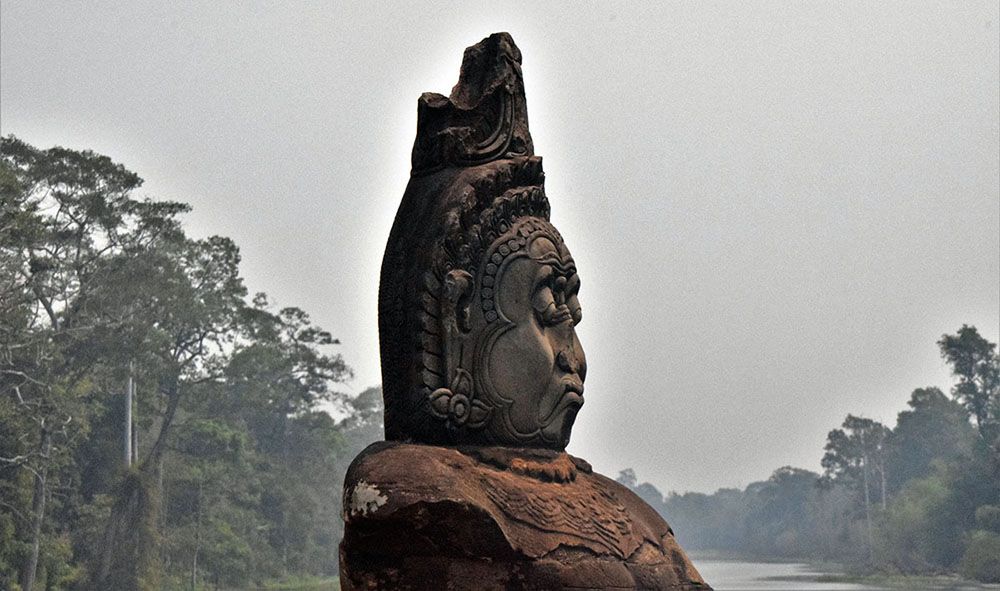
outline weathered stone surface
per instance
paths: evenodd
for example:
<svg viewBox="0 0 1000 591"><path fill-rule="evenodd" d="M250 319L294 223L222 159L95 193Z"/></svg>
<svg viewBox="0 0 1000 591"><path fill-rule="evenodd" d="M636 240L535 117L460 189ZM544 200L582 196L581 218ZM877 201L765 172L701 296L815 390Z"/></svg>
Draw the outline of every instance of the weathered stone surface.
<svg viewBox="0 0 1000 591"><path fill-rule="evenodd" d="M347 527L342 552L344 589L683 589L709 589L679 547L665 521L630 490L603 476L593 473L588 464L561 451L503 448L459 448L385 442L371 446L357 458L346 477L344 505Z"/></svg>
<svg viewBox="0 0 1000 591"><path fill-rule="evenodd" d="M708 589L659 515L630 491L564 452L575 418L583 404L587 362L574 327L582 320L577 267L559 232L551 225L540 157L535 157L528 127L519 51L508 34L499 33L466 50L460 78L450 97L427 93L420 98L412 174L387 243L380 281L379 324L387 441L369 447L353 462L344 484L345 537L341 547L341 578L344 589L529 589Z"/></svg>
<svg viewBox="0 0 1000 591"><path fill-rule="evenodd" d="M494 34L466 52L460 79L449 98L426 94L420 98L411 177L391 231L383 261L379 298L379 325L387 439L435 444L477 444L564 448L581 402L586 362L574 329L581 312L576 293L579 286L575 264L559 233L550 223L541 159L533 156L525 104L519 52L508 34Z"/></svg>

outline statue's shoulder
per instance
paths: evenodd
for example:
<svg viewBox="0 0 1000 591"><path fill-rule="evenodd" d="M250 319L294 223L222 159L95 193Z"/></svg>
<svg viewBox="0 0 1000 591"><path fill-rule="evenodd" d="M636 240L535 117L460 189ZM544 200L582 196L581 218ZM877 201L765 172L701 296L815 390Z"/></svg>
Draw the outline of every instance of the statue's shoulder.
<svg viewBox="0 0 1000 591"><path fill-rule="evenodd" d="M344 505L345 519L364 517L384 517L415 503L486 501L478 489L477 468L472 460L454 448L428 445L386 441L372 444L357 456L347 471L344 490Z"/></svg>
<svg viewBox="0 0 1000 591"><path fill-rule="evenodd" d="M445 574L421 574L428 589L469 577L469 583L452 585L456 588L506 588L505 584L484 584L480 576L508 578L515 572L538 584L514 588L535 589L590 588L707 589L677 543L667 523L647 504L623 485L592 471L588 463L563 453L500 447L456 448L380 441L357 456L345 479L344 517L347 526L341 552L362 564L378 564L390 556L397 563L411 559ZM383 576L373 571L357 580ZM398 581L379 588L396 588Z"/></svg>
<svg viewBox="0 0 1000 591"><path fill-rule="evenodd" d="M652 534L660 538L667 535L673 535L672 529L662 516L645 501L629 488L618 482L606 476L591 470L582 470L583 477L592 480L595 486L608 492L624 506L626 513L630 515L634 521L641 524ZM580 462L579 458L574 458L575 461Z"/></svg>
<svg viewBox="0 0 1000 591"><path fill-rule="evenodd" d="M354 460L345 477L343 508L346 532L341 551L362 558L364 563L376 561L379 556L420 556L441 559L474 556L487 556L499 559L514 557L515 552L503 527L502 519L483 487L481 473L485 468L455 448L395 442L378 442L368 447Z"/></svg>
<svg viewBox="0 0 1000 591"><path fill-rule="evenodd" d="M417 513L445 518L452 513L478 516L474 528L483 528L487 521L514 550L530 555L543 555L562 544L579 546L625 558L645 542L659 546L665 537L673 537L669 526L656 511L625 486L593 471L587 462L564 453L497 447L458 448L395 442L378 442L368 447L353 462L345 479L344 513L347 522L409 520ZM453 523L452 530L464 527L464 522Z"/></svg>

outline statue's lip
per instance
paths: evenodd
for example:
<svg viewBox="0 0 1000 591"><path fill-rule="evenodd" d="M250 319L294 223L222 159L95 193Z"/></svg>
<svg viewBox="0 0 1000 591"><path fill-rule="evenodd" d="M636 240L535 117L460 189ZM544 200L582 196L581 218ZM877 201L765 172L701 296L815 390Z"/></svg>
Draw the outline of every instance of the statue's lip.
<svg viewBox="0 0 1000 591"><path fill-rule="evenodd" d="M584 388L582 383L576 380L570 379L564 380L564 399L583 405L583 396Z"/></svg>
<svg viewBox="0 0 1000 591"><path fill-rule="evenodd" d="M573 376L565 376L562 381L564 391L562 396L544 418L542 424L547 425L561 412L574 407L578 409L584 404L583 391L583 385L581 381Z"/></svg>

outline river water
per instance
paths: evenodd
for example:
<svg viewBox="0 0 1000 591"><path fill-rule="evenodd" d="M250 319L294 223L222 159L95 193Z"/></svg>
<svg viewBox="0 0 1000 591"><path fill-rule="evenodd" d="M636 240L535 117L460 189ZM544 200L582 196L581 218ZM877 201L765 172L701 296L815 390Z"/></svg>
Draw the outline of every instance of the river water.
<svg viewBox="0 0 1000 591"><path fill-rule="evenodd" d="M819 571L807 564L797 563L769 563L706 559L699 559L695 556L693 562L706 581L717 591L900 591L904 589L908 591L959 591L983 589L1000 589L1000 586L982 586L973 584L947 583L937 584L917 581L905 583L905 586L883 586L842 582L823 582L816 580L826 573Z"/></svg>

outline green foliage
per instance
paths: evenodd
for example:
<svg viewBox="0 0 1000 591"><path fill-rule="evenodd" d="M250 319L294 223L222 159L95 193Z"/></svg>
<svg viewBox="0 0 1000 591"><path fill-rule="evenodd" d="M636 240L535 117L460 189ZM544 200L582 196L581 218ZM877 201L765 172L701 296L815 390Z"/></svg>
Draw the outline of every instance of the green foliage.
<svg viewBox="0 0 1000 591"><path fill-rule="evenodd" d="M113 504L101 544L115 543L117 547L114 553L100 554L100 563L93 565L92 578L113 589L155 591L159 586L162 570L157 549L160 541L157 523L160 499L153 482L148 474L133 469L127 471L115 487Z"/></svg>
<svg viewBox="0 0 1000 591"><path fill-rule="evenodd" d="M896 426L890 435L888 443L889 489L893 493L897 491L908 481L926 476L930 473L934 460L956 461L971 454L977 437L975 430L969 422L967 413L961 404L948 399L942 391L935 387L914 389L908 404L910 409L898 413Z"/></svg>
<svg viewBox="0 0 1000 591"><path fill-rule="evenodd" d="M989 531L977 530L971 532L967 546L959 567L959 572L964 576L986 583L1000 583L1000 535Z"/></svg>
<svg viewBox="0 0 1000 591"><path fill-rule="evenodd" d="M944 335L938 342L942 356L952 367L953 374L959 379L953 390L954 398L964 405L985 438L992 442L1000 435L1000 363L995 344L988 341L980 335L975 327L963 325L955 335Z"/></svg>
<svg viewBox="0 0 1000 591"><path fill-rule="evenodd" d="M346 398L335 388L352 374L341 357L328 351L339 343L297 307L272 310L262 293L247 301L237 245L222 236L195 240L184 235L178 216L189 210L185 204L134 199L141 178L102 155L59 148L39 150L11 136L0 140L0 506L0 589L17 589L22 580L48 590L91 588L128 590L202 587L252 587L291 575L325 577L336 574L341 523L339 490L349 461L365 444L381 436L381 399L377 389ZM122 442L126 428L123 389L130 374L137 388L132 412L138 463L126 468Z"/></svg>
<svg viewBox="0 0 1000 591"><path fill-rule="evenodd" d="M772 558L776 557L797 558L805 555L821 558L838 558L829 546L832 540L848 534L837 520L849 502L842 487L830 491L819 486L820 476L810 471L784 466L775 471L767 481L751 483L744 490L722 489L711 495L693 493L669 494L658 508L669 521L683 546L693 550L719 550L730 553Z"/></svg>
<svg viewBox="0 0 1000 591"><path fill-rule="evenodd" d="M877 488L884 494L884 489L877 480L885 476L885 463L886 443L891 431L877 421L848 414L841 428L830 431L821 464L826 471L826 477L839 479L851 486L862 488L866 497L871 494L871 489Z"/></svg>
<svg viewBox="0 0 1000 591"><path fill-rule="evenodd" d="M840 428L830 430L822 459L824 476L788 467L777 470L767 481L751 483L744 490L721 489L712 494L670 492L665 499L651 483L640 483L633 469L622 470L618 479L666 517L682 545L690 550L712 550L751 557L831 560L850 563L872 570L910 575L960 572L983 582L1000 582L1000 442L997 438L997 377L1000 367L995 345L982 338L974 327L964 326L954 335L944 335L938 344L958 380L951 400L935 386L913 390L906 410L900 412L893 430L869 419L848 414Z"/></svg>
<svg viewBox="0 0 1000 591"><path fill-rule="evenodd" d="M352 375L340 355L329 352L338 342L299 308L272 309L263 293L249 300L239 271L240 249L228 238L190 239L178 220L186 204L135 199L142 178L102 155L56 147L41 151L14 137L0 138L0 588L122 589L255 587L300 576L329 580L336 572L341 527L339 491L350 459L382 434L380 389L374 387L352 397L339 394L337 386ZM784 557L847 560L904 573L958 570L983 581L997 581L1000 550L1000 362L995 347L973 327L964 325L953 335L943 335L937 345L956 378L951 400L935 387L915 390L893 429L853 414L829 434L823 458L824 476L786 466L741 490L663 495L627 468L618 479L667 517L685 547ZM137 386L132 416L139 462L126 467L122 449L126 428L123 389L129 375Z"/></svg>
<svg viewBox="0 0 1000 591"><path fill-rule="evenodd" d="M1000 506L992 505L984 505L976 509L975 516L975 520L977 525L980 529L1000 534Z"/></svg>
<svg viewBox="0 0 1000 591"><path fill-rule="evenodd" d="M890 504L879 529L880 557L899 571L909 573L923 573L943 571L953 566L960 552L963 532L955 514L962 509L956 506L954 494L948 482L946 471L942 470L933 475L908 482L898 497Z"/></svg>

